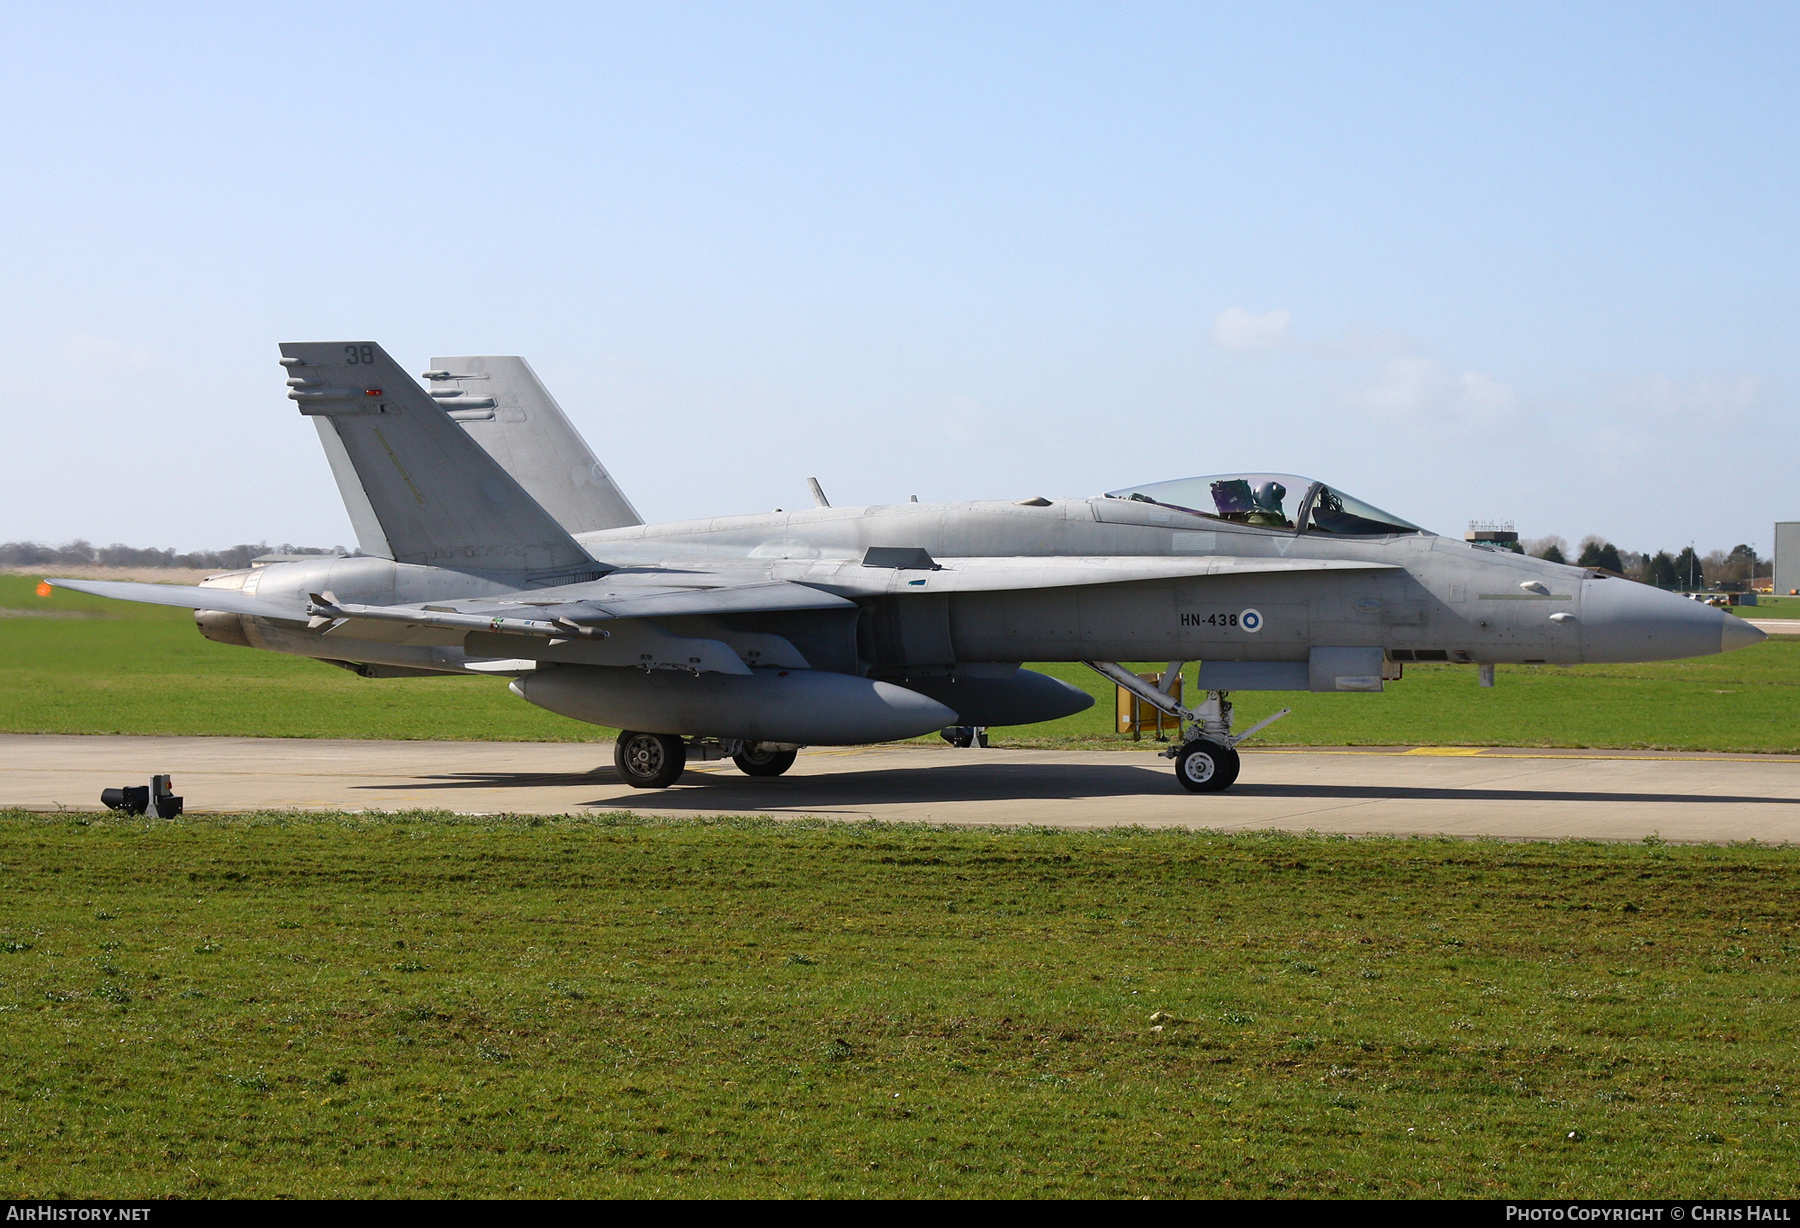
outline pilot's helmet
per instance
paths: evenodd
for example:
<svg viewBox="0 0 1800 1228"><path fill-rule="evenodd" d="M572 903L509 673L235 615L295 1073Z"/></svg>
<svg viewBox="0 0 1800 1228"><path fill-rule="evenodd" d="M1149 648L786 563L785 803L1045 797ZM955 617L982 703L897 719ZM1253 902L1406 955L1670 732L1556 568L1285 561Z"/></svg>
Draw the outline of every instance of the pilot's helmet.
<svg viewBox="0 0 1800 1228"><path fill-rule="evenodd" d="M1269 481L1256 486L1254 494L1255 502L1258 509L1280 513L1282 504L1287 492L1285 485L1276 481Z"/></svg>

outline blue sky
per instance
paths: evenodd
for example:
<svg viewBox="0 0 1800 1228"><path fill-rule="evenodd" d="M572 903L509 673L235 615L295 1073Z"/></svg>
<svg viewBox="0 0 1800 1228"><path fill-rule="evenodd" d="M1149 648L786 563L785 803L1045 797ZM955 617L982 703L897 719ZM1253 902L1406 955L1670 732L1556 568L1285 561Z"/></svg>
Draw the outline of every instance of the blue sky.
<svg viewBox="0 0 1800 1228"><path fill-rule="evenodd" d="M0 539L88 539L195 549L251 540L352 544L313 430L283 397L278 341L373 338L418 372L432 354L519 353L529 358L647 517L654 520L804 505L809 474L839 503L1089 494L1129 484L1242 468L1310 473L1442 532L1476 518L1513 518L1525 535L1603 533L1629 549L1769 545L1771 521L1800 518L1796 490L1800 8L1790 5L1096 5L13 5L0 10L1 312L19 458L0 496Z"/></svg>

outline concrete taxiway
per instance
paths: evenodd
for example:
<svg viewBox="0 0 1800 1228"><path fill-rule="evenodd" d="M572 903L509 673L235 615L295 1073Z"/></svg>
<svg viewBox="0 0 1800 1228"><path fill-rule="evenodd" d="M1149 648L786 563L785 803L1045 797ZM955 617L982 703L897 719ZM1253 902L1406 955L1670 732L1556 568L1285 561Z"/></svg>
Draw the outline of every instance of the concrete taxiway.
<svg viewBox="0 0 1800 1228"><path fill-rule="evenodd" d="M1766 619L1746 618L1746 622L1769 635L1800 635L1800 619Z"/></svg>
<svg viewBox="0 0 1800 1228"><path fill-rule="evenodd" d="M746 778L728 761L696 764L674 789L642 792L622 784L611 766L610 743L561 744L29 735L0 735L0 805L42 810L97 810L100 790L168 772L192 812L238 812L269 808L541 813L752 814L997 825L1194 827L1207 829L1632 840L1800 842L1800 756L1443 748L1246 749L1240 782L1227 793L1194 795L1179 788L1168 761L1143 751L981 750L909 745L803 751L791 773L776 779Z"/></svg>

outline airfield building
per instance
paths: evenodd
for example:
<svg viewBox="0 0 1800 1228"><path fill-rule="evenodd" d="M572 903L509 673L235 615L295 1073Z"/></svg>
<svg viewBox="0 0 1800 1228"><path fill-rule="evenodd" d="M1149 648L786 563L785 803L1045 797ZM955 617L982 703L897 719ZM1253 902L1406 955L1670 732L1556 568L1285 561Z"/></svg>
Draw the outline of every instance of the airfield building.
<svg viewBox="0 0 1800 1228"><path fill-rule="evenodd" d="M1789 593L1800 588L1800 521L1776 522L1774 526L1774 564L1773 591L1778 594Z"/></svg>

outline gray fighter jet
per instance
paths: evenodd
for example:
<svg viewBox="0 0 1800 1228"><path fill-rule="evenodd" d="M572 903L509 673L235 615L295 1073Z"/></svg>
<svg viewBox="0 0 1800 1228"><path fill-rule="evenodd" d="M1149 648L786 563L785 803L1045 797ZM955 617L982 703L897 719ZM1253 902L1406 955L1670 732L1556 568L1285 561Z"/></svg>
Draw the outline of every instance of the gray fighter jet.
<svg viewBox="0 0 1800 1228"><path fill-rule="evenodd" d="M1720 652L1763 640L1761 632L1729 614L1620 577L1440 537L1323 482L1284 474L1228 474L1128 486L1094 498L831 508L815 480L809 509L646 526L522 359L437 358L423 388L371 342L282 345L290 398L315 422L359 537L362 556L279 562L212 577L198 587L64 580L51 583L104 596L193 608L202 634L219 642L309 656L373 677L504 674L523 700L576 719L621 728L614 759L625 781L645 789L672 785L690 758L731 758L749 775L779 776L803 747L906 739L950 727L1020 725L1063 717L1092 705L1088 693L1020 666L1027 661L1083 662L1178 722L1181 734L1168 751L1181 786L1200 793L1228 788L1240 770L1231 691L1377 691L1418 660L1473 664L1490 685L1494 663L1644 662ZM1184 663L1197 662L1201 702L1186 707L1172 693ZM1168 661L1156 686L1116 662Z"/></svg>

